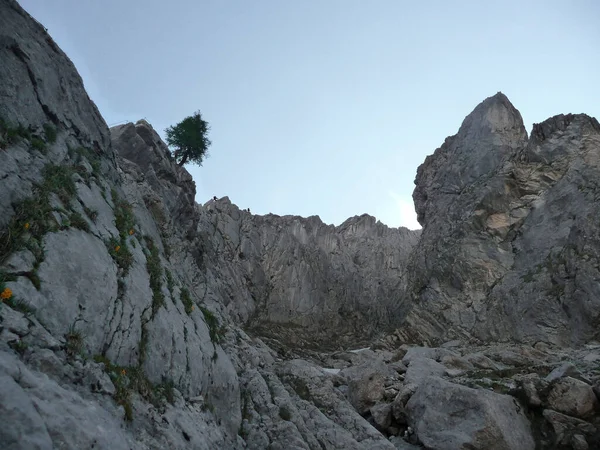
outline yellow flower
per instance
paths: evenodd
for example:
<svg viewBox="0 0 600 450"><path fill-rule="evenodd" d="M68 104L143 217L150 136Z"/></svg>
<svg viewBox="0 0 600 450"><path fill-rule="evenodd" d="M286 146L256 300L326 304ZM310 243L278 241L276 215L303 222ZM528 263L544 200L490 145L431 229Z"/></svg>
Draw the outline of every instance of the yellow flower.
<svg viewBox="0 0 600 450"><path fill-rule="evenodd" d="M121 375L124 376L126 375L126 370L124 369L121 370Z"/></svg>
<svg viewBox="0 0 600 450"><path fill-rule="evenodd" d="M133 235L135 233L134 229L132 229L129 231L129 235Z"/></svg>
<svg viewBox="0 0 600 450"><path fill-rule="evenodd" d="M118 252L119 251L121 247L118 245L115 247L115 251Z"/></svg>
<svg viewBox="0 0 600 450"><path fill-rule="evenodd" d="M24 226L24 227L26 230L30 228L30 224L29 223L25 223Z"/></svg>
<svg viewBox="0 0 600 450"><path fill-rule="evenodd" d="M0 297L2 300L6 300L11 298L12 297L12 293L11 289L7 288L5 288L0 295Z"/></svg>
<svg viewBox="0 0 600 450"><path fill-rule="evenodd" d="M194 305L192 305L191 309L193 312L194 308Z"/></svg>

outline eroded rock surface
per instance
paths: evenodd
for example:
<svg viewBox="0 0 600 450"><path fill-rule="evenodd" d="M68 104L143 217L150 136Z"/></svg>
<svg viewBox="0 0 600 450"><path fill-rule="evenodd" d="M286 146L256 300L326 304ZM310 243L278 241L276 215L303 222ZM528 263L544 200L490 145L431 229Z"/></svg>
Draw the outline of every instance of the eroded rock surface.
<svg viewBox="0 0 600 450"><path fill-rule="evenodd" d="M42 27L12 0L0 0L0 294L0 421L0 447L12 449L163 449L383 449L600 448L598 408L600 345L592 341L598 325L598 217L596 188L600 149L600 125L585 115L557 116L535 126L528 139L519 113L501 93L484 101L465 120L457 135L449 138L419 169L414 197L423 232L390 228L365 215L353 217L336 228L315 217L252 215L223 198L198 206L191 174L171 161L166 144L145 120L108 129L71 63Z"/></svg>
<svg viewBox="0 0 600 450"><path fill-rule="evenodd" d="M596 120L584 114L555 116L534 127L528 139L519 113L503 94L499 93L483 101L465 120L458 133L450 138L418 168L414 198L420 222L423 226L421 238L409 264L409 293L413 307L405 323L404 337L423 340L449 339L512 340L527 342L545 341L561 345L581 344L597 335L599 317L598 286L600 237L596 219L598 215L597 180L600 173L600 126Z"/></svg>

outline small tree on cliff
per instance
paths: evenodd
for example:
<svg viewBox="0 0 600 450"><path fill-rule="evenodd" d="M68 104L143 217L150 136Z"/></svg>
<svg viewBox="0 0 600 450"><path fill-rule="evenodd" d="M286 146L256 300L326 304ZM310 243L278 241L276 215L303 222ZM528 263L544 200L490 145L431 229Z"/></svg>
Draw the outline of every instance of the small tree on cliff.
<svg viewBox="0 0 600 450"><path fill-rule="evenodd" d="M207 151L211 143L207 136L209 129L209 124L202 119L200 111L196 111L192 116L187 117L175 126L168 127L165 131L166 135L166 142L170 147L174 147L172 154L179 166L189 163L195 163L201 166L203 159L207 156Z"/></svg>

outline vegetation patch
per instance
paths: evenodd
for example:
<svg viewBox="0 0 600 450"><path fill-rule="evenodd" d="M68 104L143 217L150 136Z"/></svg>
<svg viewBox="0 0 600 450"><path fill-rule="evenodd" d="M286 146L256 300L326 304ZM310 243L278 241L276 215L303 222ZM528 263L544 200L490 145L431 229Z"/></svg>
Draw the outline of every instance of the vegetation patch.
<svg viewBox="0 0 600 450"><path fill-rule="evenodd" d="M127 275L128 272L133 263L133 256L128 248L126 243L114 237L109 239L106 243L107 248L110 255L117 264L117 266L123 270L123 276Z"/></svg>
<svg viewBox="0 0 600 450"><path fill-rule="evenodd" d="M97 153L84 147L80 147L76 149L69 149L69 155L75 162L75 169L86 181L89 184L91 176L94 176L99 179L101 175L101 158ZM88 174L88 169L82 164L83 160L86 160L92 169L92 173Z"/></svg>
<svg viewBox="0 0 600 450"><path fill-rule="evenodd" d="M171 297L173 297L173 292L175 285L174 279L170 270L166 269L165 268L165 272L167 280L167 286L170 293Z"/></svg>
<svg viewBox="0 0 600 450"><path fill-rule="evenodd" d="M69 357L74 357L78 355L83 355L84 344L84 340L82 332L76 329L75 324L72 324L68 332L65 336L66 342L66 352Z"/></svg>
<svg viewBox="0 0 600 450"><path fill-rule="evenodd" d="M55 127L48 123L47 123L43 125L44 133L47 142L53 144L56 142L57 136L57 131Z"/></svg>
<svg viewBox="0 0 600 450"><path fill-rule="evenodd" d="M69 217L69 221L71 226L84 231L88 232L90 231L89 226L87 222L80 213L76 212L72 212Z"/></svg>
<svg viewBox="0 0 600 450"><path fill-rule="evenodd" d="M214 314L209 310L201 306L199 307L202 312L206 323L208 327L211 340L215 344L220 342L224 336L225 332L225 327L220 327L218 320Z"/></svg>
<svg viewBox="0 0 600 450"><path fill-rule="evenodd" d="M114 205L115 224L119 232L119 238L111 238L105 243L112 258L123 271L123 276L127 274L133 263L133 256L128 247L128 239L135 234L135 219L133 213L132 206L127 202L119 197L114 188L112 191L112 197Z"/></svg>
<svg viewBox="0 0 600 450"><path fill-rule="evenodd" d="M194 309L194 304L188 291L184 286L181 290L180 294L180 298L184 306L185 311L189 316ZM214 316L211 312L207 310L208 314L214 318ZM207 316L205 313L205 321ZM207 323L208 325L208 320Z"/></svg>
<svg viewBox="0 0 600 450"><path fill-rule="evenodd" d="M95 362L104 364L105 371L109 375L115 386L116 391L113 397L118 405L122 405L125 410L125 420L132 422L133 418L132 395L136 393L156 407L162 407L167 402L173 404L175 400L174 391L174 383L170 380L164 380L159 384L154 384L148 380L140 366L120 366L112 363L109 359L102 355L97 355L93 357Z"/></svg>
<svg viewBox="0 0 600 450"><path fill-rule="evenodd" d="M153 293L152 312L152 318L157 313L160 308L165 305L165 300L164 295L162 292L162 268L160 260L159 250L154 244L153 240L148 236L144 236L144 238L148 251L146 252L147 268L150 280L150 286Z"/></svg>
<svg viewBox="0 0 600 450"><path fill-rule="evenodd" d="M15 144L22 140L28 140L32 148L45 154L46 148L46 142L53 143L56 141L57 134L55 128L49 123L43 124L43 136L35 135L30 127L25 127L20 124L16 126L10 125L7 121L0 117L0 149L4 149L11 145Z"/></svg>
<svg viewBox="0 0 600 450"><path fill-rule="evenodd" d="M44 167L42 174L44 179L41 189L43 194L49 195L49 194L54 192L67 207L75 196L77 192L76 186L73 180L73 176L75 172L73 168L69 166L65 166L49 164Z"/></svg>
<svg viewBox="0 0 600 450"><path fill-rule="evenodd" d="M58 225L52 211L64 211L51 207L50 196L54 192L65 205L69 205L72 199L76 194L76 187L72 177L74 172L71 167L48 164L43 170L43 180L41 184L33 186L33 196L13 206L15 212L6 229L0 232L0 262L4 261L9 255L23 248L29 248L36 256L39 264L43 259L42 237L48 232L58 230Z"/></svg>
<svg viewBox="0 0 600 450"><path fill-rule="evenodd" d="M160 202L154 200L150 198L145 198L144 201L147 208L157 223L159 230L162 244L163 244L164 253L166 258L169 258L171 254L171 250L168 241L168 235L166 231L166 226L168 221Z"/></svg>
<svg viewBox="0 0 600 450"><path fill-rule="evenodd" d="M85 206L83 206L84 211L90 220L95 223L98 216L98 211L93 209L91 209Z"/></svg>
<svg viewBox="0 0 600 450"><path fill-rule="evenodd" d="M18 126L11 126L7 121L0 117L0 149L4 149L13 144L18 142L22 139L31 139L31 132L29 128L26 128L19 124Z"/></svg>
<svg viewBox="0 0 600 450"><path fill-rule="evenodd" d="M33 313L34 309L25 301L15 296L13 292L10 288L6 286L6 283L12 281L16 281L16 276L12 274L7 274L3 272L0 272L0 304L5 304L13 309L22 313L26 316Z"/></svg>
<svg viewBox="0 0 600 450"><path fill-rule="evenodd" d="M114 205L115 225L119 232L121 239L124 240L129 236L134 234L136 224L132 206L126 201L120 198L115 190L111 189L112 199Z"/></svg>
<svg viewBox="0 0 600 450"><path fill-rule="evenodd" d="M21 355L23 355L28 348L28 344L23 341L19 339L18 341L13 341L8 343L11 348Z"/></svg>
<svg viewBox="0 0 600 450"><path fill-rule="evenodd" d="M46 143L41 139L37 137L32 137L30 143L32 148L44 154L46 153Z"/></svg>

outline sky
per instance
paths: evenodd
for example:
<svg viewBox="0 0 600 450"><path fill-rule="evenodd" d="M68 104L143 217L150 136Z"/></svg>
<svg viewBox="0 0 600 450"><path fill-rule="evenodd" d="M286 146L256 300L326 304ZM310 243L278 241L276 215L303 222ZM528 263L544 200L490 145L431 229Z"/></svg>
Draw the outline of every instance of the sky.
<svg viewBox="0 0 600 450"><path fill-rule="evenodd" d="M87 0L20 0L21 5L42 24L75 64L92 99L109 125L146 118L164 138L164 129L199 110L211 127L209 156L201 166L187 166L197 185L197 202L204 203L216 194L256 214L319 216L325 223L338 225L351 216L368 213L391 227L419 228L411 199L417 167L449 136L456 133L463 119L483 100L501 90L521 112L529 133L533 124L560 113L585 113L600 118L600 3L596 0L414 1L392 0Z"/></svg>

